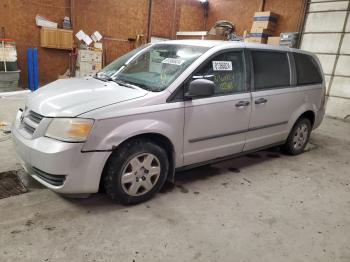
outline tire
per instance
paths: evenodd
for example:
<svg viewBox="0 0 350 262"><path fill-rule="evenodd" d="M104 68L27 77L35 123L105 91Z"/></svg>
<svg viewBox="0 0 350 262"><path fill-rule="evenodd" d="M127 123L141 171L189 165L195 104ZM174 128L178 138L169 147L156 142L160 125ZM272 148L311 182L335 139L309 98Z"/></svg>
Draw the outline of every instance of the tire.
<svg viewBox="0 0 350 262"><path fill-rule="evenodd" d="M169 167L169 163L166 151L161 147L149 140L143 139L136 139L125 143L117 151L113 152L107 162L104 177L104 185L106 193L114 200L124 205L137 204L148 200L154 196L159 191L166 181Z"/></svg>
<svg viewBox="0 0 350 262"><path fill-rule="evenodd" d="M306 118L300 118L295 124L292 129L283 148L283 150L287 153L291 155L296 155L300 154L305 151L304 150L309 140L310 135L311 133L311 129L312 129L310 120Z"/></svg>

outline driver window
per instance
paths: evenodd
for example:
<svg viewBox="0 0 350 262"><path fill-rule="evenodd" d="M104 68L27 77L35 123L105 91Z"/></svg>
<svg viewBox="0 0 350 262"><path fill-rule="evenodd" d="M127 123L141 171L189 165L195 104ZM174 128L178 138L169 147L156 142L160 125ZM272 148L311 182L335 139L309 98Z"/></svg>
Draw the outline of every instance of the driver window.
<svg viewBox="0 0 350 262"><path fill-rule="evenodd" d="M201 78L210 80L215 83L215 91L214 96L225 95L244 92L245 90L245 78L243 56L243 52L228 52L219 55L213 58L203 66L193 75L193 79L199 79Z"/></svg>

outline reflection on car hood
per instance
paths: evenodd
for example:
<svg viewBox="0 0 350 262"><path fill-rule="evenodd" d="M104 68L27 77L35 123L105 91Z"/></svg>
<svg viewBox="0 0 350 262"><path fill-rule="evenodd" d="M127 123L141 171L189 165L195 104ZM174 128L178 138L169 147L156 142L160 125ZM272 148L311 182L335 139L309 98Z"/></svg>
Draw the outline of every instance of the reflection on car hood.
<svg viewBox="0 0 350 262"><path fill-rule="evenodd" d="M72 78L70 79L62 79L51 83L30 94L26 104L30 110L47 117L74 117L91 110L137 98L144 96L149 92L141 89L124 87L119 85L114 82L104 82L100 80L92 78Z"/></svg>

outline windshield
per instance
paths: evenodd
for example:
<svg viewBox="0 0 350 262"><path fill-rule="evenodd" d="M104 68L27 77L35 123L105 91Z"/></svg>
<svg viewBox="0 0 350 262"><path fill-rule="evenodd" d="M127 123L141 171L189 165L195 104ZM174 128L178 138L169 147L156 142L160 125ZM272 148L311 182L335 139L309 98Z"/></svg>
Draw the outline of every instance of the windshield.
<svg viewBox="0 0 350 262"><path fill-rule="evenodd" d="M102 80L108 80L131 85L134 85L150 91L158 92L165 89L189 66L201 55L208 50L208 48L195 46L166 44L156 44L142 47L134 50L119 58L97 73L96 77Z"/></svg>

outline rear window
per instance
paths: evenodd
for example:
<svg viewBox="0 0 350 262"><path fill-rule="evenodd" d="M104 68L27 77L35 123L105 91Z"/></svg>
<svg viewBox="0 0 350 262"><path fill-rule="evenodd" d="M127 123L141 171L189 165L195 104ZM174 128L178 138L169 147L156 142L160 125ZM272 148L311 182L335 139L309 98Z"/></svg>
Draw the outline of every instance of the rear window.
<svg viewBox="0 0 350 262"><path fill-rule="evenodd" d="M298 85L318 84L322 83L322 77L317 63L314 58L309 55L307 55L299 53L295 53L293 54L296 66L297 76L297 81Z"/></svg>
<svg viewBox="0 0 350 262"><path fill-rule="evenodd" d="M259 90L275 88L281 88L290 86L290 74L289 63L287 53L281 52L257 51L252 51L252 55L254 72L254 84L255 90Z"/></svg>

